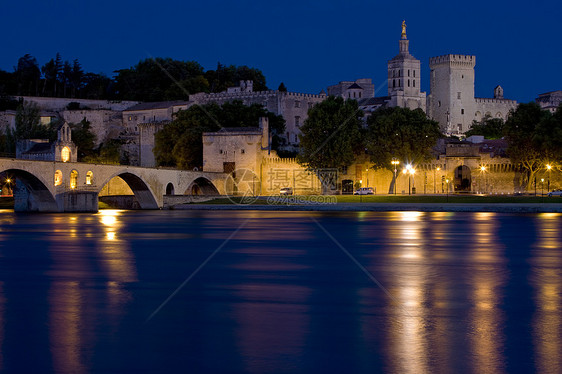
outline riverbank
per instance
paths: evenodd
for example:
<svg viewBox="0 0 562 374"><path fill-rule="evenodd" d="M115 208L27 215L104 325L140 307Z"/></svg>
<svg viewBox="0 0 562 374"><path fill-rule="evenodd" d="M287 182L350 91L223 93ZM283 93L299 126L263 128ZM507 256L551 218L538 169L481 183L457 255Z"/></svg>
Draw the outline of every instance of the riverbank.
<svg viewBox="0 0 562 374"><path fill-rule="evenodd" d="M562 203L545 203L541 204L535 203L494 203L488 204L466 203L443 203L441 204L429 203L337 203L335 204L282 205L252 204L190 204L174 206L172 209L177 210L249 210L272 211L375 211L383 212L388 211L412 211L435 212L487 212L510 213L562 213Z"/></svg>

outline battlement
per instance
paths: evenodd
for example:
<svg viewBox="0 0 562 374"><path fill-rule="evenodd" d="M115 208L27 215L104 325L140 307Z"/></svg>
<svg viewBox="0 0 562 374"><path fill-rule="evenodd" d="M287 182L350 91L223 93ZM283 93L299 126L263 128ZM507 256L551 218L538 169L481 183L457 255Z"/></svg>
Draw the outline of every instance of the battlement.
<svg viewBox="0 0 562 374"><path fill-rule="evenodd" d="M472 55L448 54L444 55L430 58L430 67L435 65L448 64L454 66L463 66L474 67L475 63L476 57Z"/></svg>
<svg viewBox="0 0 562 374"><path fill-rule="evenodd" d="M504 99L490 98L475 98L475 102L479 104L486 103L502 104L509 105L517 105L517 101L515 100Z"/></svg>
<svg viewBox="0 0 562 374"><path fill-rule="evenodd" d="M234 99L254 98L259 97L274 97L278 95L282 95L287 96L298 98L312 98L323 99L327 96L323 95L302 93L290 92L282 92L275 90L270 90L268 91L244 92L235 92L227 93L229 92L211 93L202 93L191 95L190 98L195 101L202 100Z"/></svg>

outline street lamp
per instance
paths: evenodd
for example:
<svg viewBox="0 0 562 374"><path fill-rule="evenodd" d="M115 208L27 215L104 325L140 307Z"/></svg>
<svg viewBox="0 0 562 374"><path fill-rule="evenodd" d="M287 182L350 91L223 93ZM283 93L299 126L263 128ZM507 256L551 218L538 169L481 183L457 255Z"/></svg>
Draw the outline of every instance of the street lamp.
<svg viewBox="0 0 562 374"><path fill-rule="evenodd" d="M434 167L434 195L436 192L436 171L440 171L440 167L436 167L435 169Z"/></svg>
<svg viewBox="0 0 562 374"><path fill-rule="evenodd" d="M541 178L541 196L542 198L544 194L543 193L544 182L544 178Z"/></svg>
<svg viewBox="0 0 562 374"><path fill-rule="evenodd" d="M547 163L546 168L548 172L548 177L547 188L547 192L550 192L550 174L552 167L549 163L548 165Z"/></svg>
<svg viewBox="0 0 562 374"><path fill-rule="evenodd" d="M446 179L447 189L447 204L448 202L449 186L449 179Z"/></svg>
<svg viewBox="0 0 562 374"><path fill-rule="evenodd" d="M359 180L360 186L359 191L360 199L360 203L362 203L362 192L361 188L362 186L362 180L363 179Z"/></svg>
<svg viewBox="0 0 562 374"><path fill-rule="evenodd" d="M412 189L415 190L415 180L414 178L415 170L412 166L411 168L410 166L409 173L412 179Z"/></svg>
<svg viewBox="0 0 562 374"><path fill-rule="evenodd" d="M394 193L396 196L396 192L397 174L397 165L399 165L400 161L395 157L393 157L391 163L394 167Z"/></svg>
<svg viewBox="0 0 562 374"><path fill-rule="evenodd" d="M485 166L481 166L480 169L481 173L481 177L483 174L484 182L484 191L487 190L486 182L485 177L486 179L486 173L485 175L486 168ZM481 178L482 180L482 177Z"/></svg>

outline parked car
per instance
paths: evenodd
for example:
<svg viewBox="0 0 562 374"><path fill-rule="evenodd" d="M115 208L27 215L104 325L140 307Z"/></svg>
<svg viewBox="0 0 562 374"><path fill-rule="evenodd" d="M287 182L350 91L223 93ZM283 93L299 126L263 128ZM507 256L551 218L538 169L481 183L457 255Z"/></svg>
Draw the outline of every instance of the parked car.
<svg viewBox="0 0 562 374"><path fill-rule="evenodd" d="M290 187L284 187L280 189L280 195L293 195L293 189Z"/></svg>
<svg viewBox="0 0 562 374"><path fill-rule="evenodd" d="M562 190L555 190L548 193L549 198L550 197L555 196L562 196Z"/></svg>
<svg viewBox="0 0 562 374"><path fill-rule="evenodd" d="M354 195L374 195L374 189L371 187L364 187L357 189L354 193Z"/></svg>

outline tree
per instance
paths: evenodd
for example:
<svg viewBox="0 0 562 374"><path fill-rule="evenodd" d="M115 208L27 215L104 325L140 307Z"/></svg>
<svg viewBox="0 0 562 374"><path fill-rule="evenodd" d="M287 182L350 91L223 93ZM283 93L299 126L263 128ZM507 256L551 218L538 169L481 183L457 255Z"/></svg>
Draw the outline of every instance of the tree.
<svg viewBox="0 0 562 374"><path fill-rule="evenodd" d="M55 124L45 125L41 124L40 120L39 109L35 103L23 103L18 108L16 112L15 123L15 136L17 140L30 139L38 139L36 138L54 140L56 137L56 131Z"/></svg>
<svg viewBox="0 0 562 374"><path fill-rule="evenodd" d="M283 82L282 81L278 87L278 91L281 92L287 92L287 89Z"/></svg>
<svg viewBox="0 0 562 374"><path fill-rule="evenodd" d="M224 91L229 87L238 86L241 80L249 80L253 81L253 91L263 91L267 90L265 75L258 69L241 66L230 65L230 66L223 65L219 62L216 70L210 70L205 73L205 76L210 85L211 92L220 92Z"/></svg>
<svg viewBox="0 0 562 374"><path fill-rule="evenodd" d="M246 106L240 101L233 101L220 106L216 104L209 104L201 106L195 105L184 111L180 111L174 120L155 135L155 146L153 151L158 165L177 167L183 169L201 168L203 163L203 151L202 136L203 132L213 132L225 127L256 127L260 117L268 116L270 130L274 137L284 132L285 122L283 118L265 110L261 105L257 104Z"/></svg>
<svg viewBox="0 0 562 374"><path fill-rule="evenodd" d="M82 163L85 159L95 157L96 155L94 148L96 137L91 130L90 122L84 118L82 121L76 124L69 124L71 128L72 132L72 140L78 148L78 161Z"/></svg>
<svg viewBox="0 0 562 374"><path fill-rule="evenodd" d="M431 159L431 151L440 135L438 122L428 119L424 112L420 109L411 110L407 108L394 107L376 110L367 120L367 133L366 148L374 169L387 169L393 171L394 167L391 163L393 157L405 163L421 163ZM395 181L393 177L388 191L393 191Z"/></svg>
<svg viewBox="0 0 562 374"><path fill-rule="evenodd" d="M300 143L300 152L296 160L310 169L336 168L340 169L351 165L357 156L364 151L362 139L362 118L363 114L355 100L344 101L344 98L331 96L324 101L315 105L308 113L308 117L301 128Z"/></svg>
<svg viewBox="0 0 562 374"><path fill-rule="evenodd" d="M118 75L115 78L115 89L119 98L127 100L152 101L175 100L181 99L187 100L189 94L205 91L208 91L208 83L204 78L204 69L200 64L194 61L185 62L171 59L172 58L151 58L142 60L133 68L117 70Z"/></svg>
<svg viewBox="0 0 562 374"><path fill-rule="evenodd" d="M26 54L18 60L17 67L15 73L18 86L17 93L19 95L37 95L38 91L39 81L41 76L41 72L38 66L37 61L33 56Z"/></svg>
<svg viewBox="0 0 562 374"><path fill-rule="evenodd" d="M530 189L535 179L537 172L545 168L547 163L552 161L548 157L552 157L549 145L544 143L549 136L554 138L549 144L555 144L554 141L561 142L560 134L550 132L549 129L554 123L551 118L550 112L541 109L537 103L518 104L517 110L511 112L505 124L505 135L508 142L508 146L507 153L510 158L512 163L519 166L525 171L520 181L522 185L525 185L526 189Z"/></svg>
<svg viewBox="0 0 562 374"><path fill-rule="evenodd" d="M466 138L473 135L479 135L483 136L487 139L500 139L503 137L504 125L504 120L501 118L493 118L489 116L485 116L480 122L474 120L472 124L471 129L465 133Z"/></svg>

